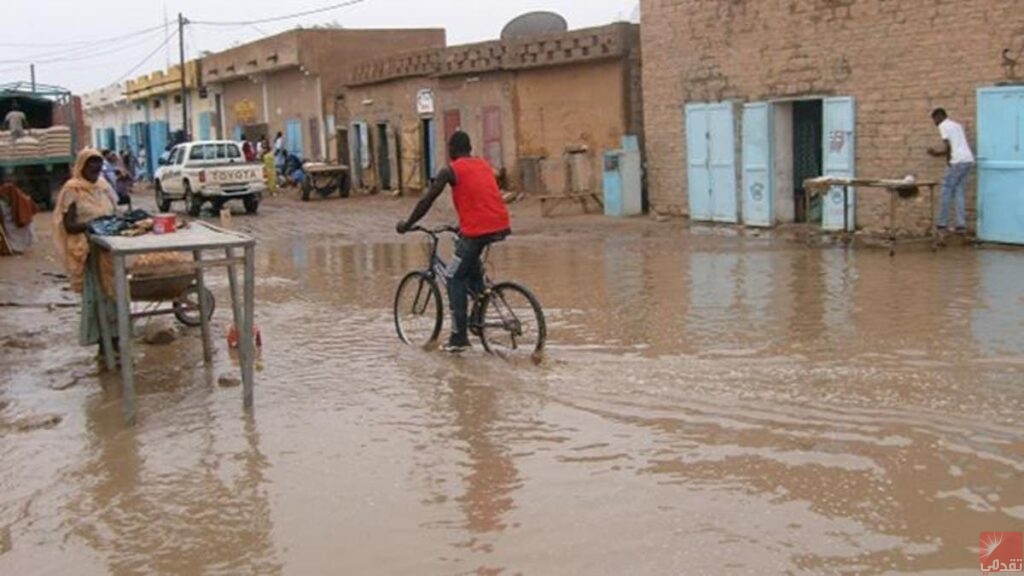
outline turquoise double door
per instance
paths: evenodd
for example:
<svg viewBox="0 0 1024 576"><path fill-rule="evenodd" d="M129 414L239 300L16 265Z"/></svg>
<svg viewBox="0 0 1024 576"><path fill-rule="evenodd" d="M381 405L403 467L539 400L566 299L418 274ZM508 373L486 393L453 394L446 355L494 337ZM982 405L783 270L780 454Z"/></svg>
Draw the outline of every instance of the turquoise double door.
<svg viewBox="0 0 1024 576"><path fill-rule="evenodd" d="M1024 86L979 89L977 97L978 119L978 141L977 160L978 182L978 238L984 241L1013 244L1024 244Z"/></svg>
<svg viewBox="0 0 1024 576"><path fill-rule="evenodd" d="M752 227L770 227L775 225L775 104L768 101L743 105L739 170L737 170L735 120L738 108L732 102L690 104L685 107L688 197L691 220L699 221L733 223L741 222ZM855 171L855 104L853 98L839 97L823 99L823 170L825 174L853 178ZM832 230L855 229L855 190L836 188L828 191L823 212L823 228Z"/></svg>

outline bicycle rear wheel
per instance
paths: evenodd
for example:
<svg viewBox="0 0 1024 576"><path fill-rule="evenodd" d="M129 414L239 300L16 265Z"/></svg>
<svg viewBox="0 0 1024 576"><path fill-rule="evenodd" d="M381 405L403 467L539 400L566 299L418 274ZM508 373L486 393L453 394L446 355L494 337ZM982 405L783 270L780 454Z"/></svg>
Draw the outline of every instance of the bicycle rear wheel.
<svg viewBox="0 0 1024 576"><path fill-rule="evenodd" d="M416 271L409 273L401 282L396 293L394 307L395 326L400 339L407 344L428 349L436 343L441 333L443 322L443 307L439 289L435 280L425 273Z"/></svg>
<svg viewBox="0 0 1024 576"><path fill-rule="evenodd" d="M481 304L479 316L479 325L480 337L485 350L490 353L507 359L530 358L536 363L542 359L546 336L546 323L540 303L528 289L515 283L504 283L494 286Z"/></svg>

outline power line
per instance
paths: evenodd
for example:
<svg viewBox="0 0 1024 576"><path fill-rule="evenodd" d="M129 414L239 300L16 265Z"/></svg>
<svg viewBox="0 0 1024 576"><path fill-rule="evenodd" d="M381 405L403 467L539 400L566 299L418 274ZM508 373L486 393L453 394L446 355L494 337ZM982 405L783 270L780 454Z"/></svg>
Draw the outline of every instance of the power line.
<svg viewBox="0 0 1024 576"><path fill-rule="evenodd" d="M48 64L64 62L71 62L91 59L115 53L144 44L152 40L156 31L152 30L144 37L127 43L122 40L111 44L107 47L101 48L96 48L89 46L57 52L51 52L50 56L57 54L62 54L61 56L51 57L45 57L41 55L19 59L5 60L0 60L0 64Z"/></svg>
<svg viewBox="0 0 1024 576"><path fill-rule="evenodd" d="M102 44L130 38L158 30L164 28L163 24L142 30L120 36L111 38L65 42L43 43L12 43L0 42L0 46L5 47L63 47Z"/></svg>
<svg viewBox="0 0 1024 576"><path fill-rule="evenodd" d="M230 22L222 21L192 21L192 23L207 26L248 26L261 24L296 18L330 11L363 3L366 0L348 0L348 1L335 4L317 9L275 17L267 18L258 20Z"/></svg>
<svg viewBox="0 0 1024 576"><path fill-rule="evenodd" d="M173 37L177 34L177 30L174 30L166 36L162 43L145 57L136 65L114 82L115 84L119 84L133 74L144 65L169 43Z"/></svg>

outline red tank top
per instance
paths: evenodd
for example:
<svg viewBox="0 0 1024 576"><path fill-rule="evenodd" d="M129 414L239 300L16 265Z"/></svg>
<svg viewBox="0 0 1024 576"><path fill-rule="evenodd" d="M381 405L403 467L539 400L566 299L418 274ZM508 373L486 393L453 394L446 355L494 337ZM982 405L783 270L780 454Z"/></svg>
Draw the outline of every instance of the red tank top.
<svg viewBox="0 0 1024 576"><path fill-rule="evenodd" d="M454 173L456 182L453 188L453 201L459 217L459 223L463 236L470 238L481 237L510 229L510 219L508 210L503 200L491 167L487 161L481 158L465 157L453 161L450 166Z"/></svg>

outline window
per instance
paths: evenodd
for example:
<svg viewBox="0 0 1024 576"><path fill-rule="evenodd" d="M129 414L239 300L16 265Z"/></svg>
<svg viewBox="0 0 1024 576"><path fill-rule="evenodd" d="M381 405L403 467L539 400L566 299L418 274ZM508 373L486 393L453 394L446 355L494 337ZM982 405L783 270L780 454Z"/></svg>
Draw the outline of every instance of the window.
<svg viewBox="0 0 1024 576"><path fill-rule="evenodd" d="M161 107L162 101L159 99L157 99L153 101L153 108L156 109L160 109Z"/></svg>
<svg viewBox="0 0 1024 576"><path fill-rule="evenodd" d="M192 147L190 154L190 160L212 160L216 159L216 145L198 145Z"/></svg>
<svg viewBox="0 0 1024 576"><path fill-rule="evenodd" d="M174 103L177 104L181 104L182 100L182 98L180 94L174 96Z"/></svg>
<svg viewBox="0 0 1024 576"><path fill-rule="evenodd" d="M172 154L172 164L177 165L183 164L184 160L185 152L185 147L177 147Z"/></svg>
<svg viewBox="0 0 1024 576"><path fill-rule="evenodd" d="M241 151L237 145L230 144L226 145L228 154L226 155L230 159L238 159L242 157Z"/></svg>

